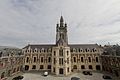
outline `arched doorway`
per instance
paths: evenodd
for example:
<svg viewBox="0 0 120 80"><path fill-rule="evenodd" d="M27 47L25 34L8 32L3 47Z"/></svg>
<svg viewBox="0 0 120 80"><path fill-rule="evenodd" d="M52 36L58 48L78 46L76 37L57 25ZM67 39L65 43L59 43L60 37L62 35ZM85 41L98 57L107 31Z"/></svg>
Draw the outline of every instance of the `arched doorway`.
<svg viewBox="0 0 120 80"><path fill-rule="evenodd" d="M59 70L59 74L63 74L63 68L60 68Z"/></svg>
<svg viewBox="0 0 120 80"><path fill-rule="evenodd" d="M27 65L25 65L25 70L29 71L27 70L29 70L29 66Z"/></svg>

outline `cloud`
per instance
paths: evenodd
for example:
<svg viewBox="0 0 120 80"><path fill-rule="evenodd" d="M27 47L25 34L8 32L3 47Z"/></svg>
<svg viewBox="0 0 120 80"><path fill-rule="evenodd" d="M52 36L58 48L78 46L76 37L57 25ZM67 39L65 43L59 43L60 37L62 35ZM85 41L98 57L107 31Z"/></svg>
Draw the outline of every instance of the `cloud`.
<svg viewBox="0 0 120 80"><path fill-rule="evenodd" d="M41 0L1 0L0 3L0 14L1 12L0 19L0 33L1 31L0 38L0 45L11 46L23 47L28 43L39 43L37 44L44 43L55 43L55 39L56 34L55 33L56 23L58 23L62 12L63 17L64 15L65 22L69 23L68 24L68 27L69 43L94 43L105 44L109 41L115 44L120 41L119 40L119 36L120 36L119 32L120 28L119 29L120 23L120 1L118 0L69 0L45 0L47 1Z"/></svg>

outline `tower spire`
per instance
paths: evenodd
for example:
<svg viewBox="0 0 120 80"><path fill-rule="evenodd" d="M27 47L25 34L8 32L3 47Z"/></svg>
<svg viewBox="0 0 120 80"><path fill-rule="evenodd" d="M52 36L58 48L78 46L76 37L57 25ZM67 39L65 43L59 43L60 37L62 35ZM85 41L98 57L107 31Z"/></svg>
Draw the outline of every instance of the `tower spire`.
<svg viewBox="0 0 120 80"><path fill-rule="evenodd" d="M56 44L60 45L58 44L67 45L68 43L67 30L67 24L65 23L64 22L63 16L61 16L60 19L60 24L61 25L57 24L56 32L57 30L56 34L57 32L56 37Z"/></svg>
<svg viewBox="0 0 120 80"><path fill-rule="evenodd" d="M60 21L60 22L64 22L63 16L61 16Z"/></svg>
<svg viewBox="0 0 120 80"><path fill-rule="evenodd" d="M61 16L60 21L60 27L63 27L64 25L64 21L63 16Z"/></svg>

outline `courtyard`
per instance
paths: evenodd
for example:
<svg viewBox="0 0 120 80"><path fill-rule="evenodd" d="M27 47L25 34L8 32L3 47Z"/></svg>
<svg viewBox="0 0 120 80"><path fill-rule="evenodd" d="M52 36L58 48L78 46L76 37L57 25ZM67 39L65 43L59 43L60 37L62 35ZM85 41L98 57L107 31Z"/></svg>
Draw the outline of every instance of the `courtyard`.
<svg viewBox="0 0 120 80"><path fill-rule="evenodd" d="M44 77L42 73L38 72L33 72L31 73L32 72L23 74L24 77L23 80L71 80L71 77L79 77L80 79L81 80L105 80L102 78L103 74L101 73L93 72L92 74L94 75L85 75L82 73L74 73L71 75L64 77L60 77L53 75L49 75L46 77ZM112 79L115 80L119 80L117 79Z"/></svg>

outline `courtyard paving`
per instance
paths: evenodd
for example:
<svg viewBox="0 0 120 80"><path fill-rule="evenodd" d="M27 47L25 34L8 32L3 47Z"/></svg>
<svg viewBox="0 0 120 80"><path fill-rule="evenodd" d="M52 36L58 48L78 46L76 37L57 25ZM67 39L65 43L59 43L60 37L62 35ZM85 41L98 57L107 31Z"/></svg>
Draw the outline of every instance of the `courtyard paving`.
<svg viewBox="0 0 120 80"><path fill-rule="evenodd" d="M98 73L94 72L92 76L90 75L85 75L81 73L75 73L66 77L60 77L52 75L48 75L47 77L42 76L42 74L37 72L38 73L27 73L23 74L24 78L23 80L71 80L71 77L79 77L80 79L81 80L105 80L102 78L103 74L102 73ZM115 80L117 79L112 79Z"/></svg>

